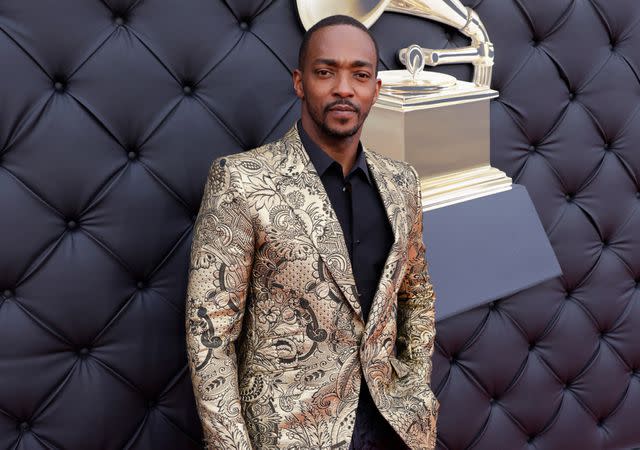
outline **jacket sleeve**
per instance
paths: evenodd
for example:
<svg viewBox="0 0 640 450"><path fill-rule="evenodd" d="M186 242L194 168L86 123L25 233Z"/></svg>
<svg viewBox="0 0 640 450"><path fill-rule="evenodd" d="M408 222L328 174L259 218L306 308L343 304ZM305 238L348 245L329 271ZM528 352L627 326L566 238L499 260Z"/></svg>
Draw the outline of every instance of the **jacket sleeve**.
<svg viewBox="0 0 640 450"><path fill-rule="evenodd" d="M398 355L400 360L409 366L407 371L417 389L423 389L430 400L432 412L435 415L439 405L429 386L431 380L432 364L431 358L434 350L435 332L435 295L428 271L423 240L423 225L420 181L417 172L411 166L416 182L414 198L414 216L408 236L407 259L407 270L398 293Z"/></svg>
<svg viewBox="0 0 640 450"><path fill-rule="evenodd" d="M203 428L205 444L208 449L251 449L247 428L242 414L238 385L238 376L235 343L241 331L249 280L253 261L254 243L253 231L238 172L233 172L230 161L225 158L218 158L211 165L195 226L191 251L186 304L186 337L188 361L197 408Z"/></svg>

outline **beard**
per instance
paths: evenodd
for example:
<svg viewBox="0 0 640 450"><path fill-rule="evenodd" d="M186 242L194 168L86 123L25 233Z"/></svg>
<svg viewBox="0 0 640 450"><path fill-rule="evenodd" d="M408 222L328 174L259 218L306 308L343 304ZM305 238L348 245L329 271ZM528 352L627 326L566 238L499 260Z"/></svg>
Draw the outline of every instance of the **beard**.
<svg viewBox="0 0 640 450"><path fill-rule="evenodd" d="M320 111L313 108L308 108L310 117L322 132L328 137L342 139L348 138L354 136L361 128L369 112L362 114L361 108L349 101L349 100L344 99L342 100L337 100L327 105ZM327 120L327 116L332 108L338 105L346 105L354 109L356 114L357 122L355 126L346 130L340 130L330 126Z"/></svg>

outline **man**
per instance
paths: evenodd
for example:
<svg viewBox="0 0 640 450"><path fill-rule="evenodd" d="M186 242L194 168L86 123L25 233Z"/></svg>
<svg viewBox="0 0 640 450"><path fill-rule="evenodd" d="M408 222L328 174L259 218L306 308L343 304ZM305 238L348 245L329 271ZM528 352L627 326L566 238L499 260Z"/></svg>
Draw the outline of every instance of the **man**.
<svg viewBox="0 0 640 450"><path fill-rule="evenodd" d="M438 403L429 386L434 338L434 295L425 264L419 179L414 169L406 163L395 161L363 148L359 141L362 125L382 85L376 78L377 46L366 28L350 17L333 16L318 23L306 33L300 52L299 68L293 75L294 88L302 104L301 120L281 140L241 154L218 158L211 167L194 233L187 299L187 344L194 392L208 448L229 449L305 449L434 448Z"/></svg>

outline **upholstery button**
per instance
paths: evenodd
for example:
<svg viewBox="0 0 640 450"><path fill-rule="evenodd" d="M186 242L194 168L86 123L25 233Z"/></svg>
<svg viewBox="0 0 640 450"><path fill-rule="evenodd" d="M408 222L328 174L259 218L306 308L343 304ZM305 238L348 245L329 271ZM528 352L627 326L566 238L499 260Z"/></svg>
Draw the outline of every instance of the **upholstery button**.
<svg viewBox="0 0 640 450"><path fill-rule="evenodd" d="M155 407L156 406L156 402L153 400L149 400L147 403L148 408L151 409Z"/></svg>
<svg viewBox="0 0 640 450"><path fill-rule="evenodd" d="M183 91L185 95L190 95L192 92L192 88L190 86L186 85L183 87Z"/></svg>
<svg viewBox="0 0 640 450"><path fill-rule="evenodd" d="M531 342L529 345L528 349L530 350L528 351L532 351L535 347L536 346L535 342Z"/></svg>
<svg viewBox="0 0 640 450"><path fill-rule="evenodd" d="M116 25L121 26L124 24L124 18L119 16L115 18L115 21Z"/></svg>
<svg viewBox="0 0 640 450"><path fill-rule="evenodd" d="M535 437L536 436L529 436L527 440L527 443L531 444L534 441Z"/></svg>
<svg viewBox="0 0 640 450"><path fill-rule="evenodd" d="M610 149L610 144L609 142L605 142L604 147L605 151Z"/></svg>
<svg viewBox="0 0 640 450"><path fill-rule="evenodd" d="M533 47L537 47L540 43L541 42L536 39L533 39L532 44Z"/></svg>
<svg viewBox="0 0 640 450"><path fill-rule="evenodd" d="M75 229L77 225L77 223L73 220L69 220L67 223L67 227L70 229Z"/></svg>
<svg viewBox="0 0 640 450"><path fill-rule="evenodd" d="M59 92L63 90L64 88L64 84L62 82L58 81L57 80L54 84L54 89Z"/></svg>
<svg viewBox="0 0 640 450"><path fill-rule="evenodd" d="M528 148L529 151L532 152L536 150L536 146L534 145L530 145Z"/></svg>
<svg viewBox="0 0 640 450"><path fill-rule="evenodd" d="M574 92L570 92L569 95L569 99L572 100L575 98L575 94Z"/></svg>
<svg viewBox="0 0 640 450"><path fill-rule="evenodd" d="M6 291L5 289L3 293L4 297L8 298L12 296L12 294L13 294L11 290L7 289Z"/></svg>
<svg viewBox="0 0 640 450"><path fill-rule="evenodd" d="M137 288L139 289L143 289L145 287L145 283L142 281L138 281L137 284Z"/></svg>
<svg viewBox="0 0 640 450"><path fill-rule="evenodd" d="M493 398L489 398L491 399L489 400L490 404L494 404L495 402L495 398L491 397Z"/></svg>
<svg viewBox="0 0 640 450"><path fill-rule="evenodd" d="M565 195L565 199L569 202L573 200L573 195L568 193Z"/></svg>
<svg viewBox="0 0 640 450"><path fill-rule="evenodd" d="M636 197L639 198L640 198L640 192L639 190L636 194Z"/></svg>
<svg viewBox="0 0 640 450"><path fill-rule="evenodd" d="M20 424L20 428L24 433L24 431L28 431L30 428L29 424L27 422L23 422Z"/></svg>
<svg viewBox="0 0 640 450"><path fill-rule="evenodd" d="M81 357L86 357L89 353L89 349L85 347L81 349L80 348L79 352L78 352Z"/></svg>
<svg viewBox="0 0 640 450"><path fill-rule="evenodd" d="M133 160L137 158L137 153L133 151L130 151L128 154L128 158L131 160Z"/></svg>
<svg viewBox="0 0 640 450"><path fill-rule="evenodd" d="M245 21L241 21L239 25L242 30L248 30L249 26L249 24Z"/></svg>

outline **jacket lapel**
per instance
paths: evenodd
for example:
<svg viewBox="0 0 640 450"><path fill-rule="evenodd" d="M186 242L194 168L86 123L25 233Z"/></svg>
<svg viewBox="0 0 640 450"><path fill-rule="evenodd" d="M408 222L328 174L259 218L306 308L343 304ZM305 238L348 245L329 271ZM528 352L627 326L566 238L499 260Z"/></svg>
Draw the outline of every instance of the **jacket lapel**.
<svg viewBox="0 0 640 450"><path fill-rule="evenodd" d="M282 196L301 222L309 225L305 228L309 239L317 250L321 259L318 263L319 282L322 282L323 273L329 272L348 303L362 322L363 318L352 268L342 229L321 180L301 141L295 124L281 140L282 146L281 159L276 165L278 175L289 178L304 197L303 205L292 201L290 196ZM278 181L274 180L277 186Z"/></svg>
<svg viewBox="0 0 640 450"><path fill-rule="evenodd" d="M375 335L372 330L377 326L383 328L391 320L396 318L384 315L391 312L390 303L400 283L399 277L406 258L407 236L409 228L407 217L407 207L402 189L409 189L409 186L402 186L403 177L395 168L391 166L387 159L365 149L368 166L381 197L394 236L394 240L385 262L383 272L380 277L372 303L370 314L365 329L365 336Z"/></svg>
<svg viewBox="0 0 640 450"><path fill-rule="evenodd" d="M398 246L399 242L406 240L406 235L408 228L406 217L407 212L405 207L404 196L399 186L393 179L393 173L390 167L387 167L386 162L376 154L364 148L367 164L380 194L385 210L388 219L393 231L394 239L392 250Z"/></svg>

